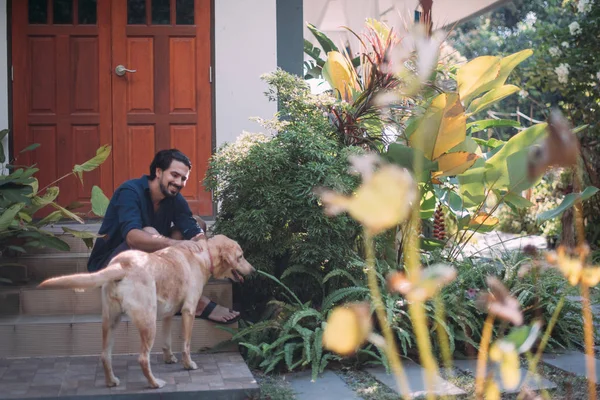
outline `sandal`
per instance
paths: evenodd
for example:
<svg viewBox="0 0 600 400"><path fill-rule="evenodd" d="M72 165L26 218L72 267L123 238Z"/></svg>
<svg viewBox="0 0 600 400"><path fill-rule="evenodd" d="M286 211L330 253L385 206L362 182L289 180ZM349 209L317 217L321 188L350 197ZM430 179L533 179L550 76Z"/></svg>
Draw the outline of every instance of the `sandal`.
<svg viewBox="0 0 600 400"><path fill-rule="evenodd" d="M229 320L225 321L219 321L208 318L217 305L217 303L210 301L208 305L204 309L200 315L196 315L195 318L205 319L211 322L219 324L228 325L232 324L240 320L242 314L239 314L235 317ZM181 316L181 312L174 314L177 316ZM229 311L232 312L231 308Z"/></svg>

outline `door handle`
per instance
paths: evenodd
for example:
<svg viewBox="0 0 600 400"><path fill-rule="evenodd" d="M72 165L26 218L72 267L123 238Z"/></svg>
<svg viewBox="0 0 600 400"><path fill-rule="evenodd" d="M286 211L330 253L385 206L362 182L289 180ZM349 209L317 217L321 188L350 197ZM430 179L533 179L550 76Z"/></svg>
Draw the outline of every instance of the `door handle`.
<svg viewBox="0 0 600 400"><path fill-rule="evenodd" d="M126 72L133 73L137 72L135 71L137 70L132 70L128 69L122 65L118 65L115 69L115 71L116 75L120 76L124 76Z"/></svg>

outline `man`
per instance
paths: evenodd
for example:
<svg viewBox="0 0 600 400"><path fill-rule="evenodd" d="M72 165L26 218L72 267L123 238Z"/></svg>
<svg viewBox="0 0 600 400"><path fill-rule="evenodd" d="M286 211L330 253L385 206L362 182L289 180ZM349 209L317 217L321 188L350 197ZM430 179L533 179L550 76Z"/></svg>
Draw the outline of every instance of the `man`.
<svg viewBox="0 0 600 400"><path fill-rule="evenodd" d="M145 175L138 179L132 179L122 184L112 196L101 227L98 233L104 236L96 240L88 262L88 271L92 272L105 268L113 257L128 249L134 249L151 252L176 244L178 240L206 240L205 232L206 224L200 219L201 226L191 213L188 203L180 192L186 184L191 168L191 161L177 149L159 150L150 166L150 175ZM227 309L211 301L206 296L202 296L197 306L196 313L197 317L224 324L229 324L238 320L240 316L238 312Z"/></svg>

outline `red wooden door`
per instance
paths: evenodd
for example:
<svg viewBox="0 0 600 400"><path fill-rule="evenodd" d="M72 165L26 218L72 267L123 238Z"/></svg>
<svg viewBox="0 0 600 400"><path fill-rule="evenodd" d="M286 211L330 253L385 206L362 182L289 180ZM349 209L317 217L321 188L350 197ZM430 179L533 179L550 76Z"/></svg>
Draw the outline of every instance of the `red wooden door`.
<svg viewBox="0 0 600 400"><path fill-rule="evenodd" d="M16 164L38 164L40 188L70 172L73 166L94 156L97 148L104 144L112 144L112 156L100 169L84 175L84 187L73 177L61 181L59 203L65 205L75 201L88 203L91 187L98 184L109 198L114 189L126 180L146 174L153 156L159 149L177 147L190 157L193 167L187 185L183 192L195 214L213 215L211 195L205 191L202 184L212 147L212 89L210 81L211 49L211 0L12 0L13 111L13 153L18 157ZM19 151L32 143L40 143L41 147L32 152L20 154ZM115 69L119 64L135 72L117 74Z"/></svg>
<svg viewBox="0 0 600 400"><path fill-rule="evenodd" d="M211 194L205 191L202 184L212 147L210 66L211 62L210 38L211 26L211 0L112 0L112 74L114 186L118 186L127 179L147 174L150 163L156 151L169 148L179 148L192 160L192 170L186 187L182 193L188 200L193 212L202 215L212 215ZM120 65L135 72L116 73L115 68Z"/></svg>
<svg viewBox="0 0 600 400"><path fill-rule="evenodd" d="M13 151L18 165L29 165L36 163L40 170L37 175L41 189L69 172L75 164L79 164L94 156L97 148L112 141L112 111L110 85L111 81L110 2L101 0L28 0L12 0L13 128ZM67 205L74 201L88 203L92 185L98 185L106 192L111 192L113 183L112 165L109 159L101 169L85 174L83 187L74 176L60 182L59 203ZM36 142L42 145L32 152L20 153L24 147Z"/></svg>

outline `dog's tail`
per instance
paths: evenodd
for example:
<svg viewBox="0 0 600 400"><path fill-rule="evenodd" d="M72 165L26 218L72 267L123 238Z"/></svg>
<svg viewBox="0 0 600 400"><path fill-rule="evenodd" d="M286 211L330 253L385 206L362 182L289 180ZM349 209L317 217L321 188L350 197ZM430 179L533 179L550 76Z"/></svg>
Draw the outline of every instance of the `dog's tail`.
<svg viewBox="0 0 600 400"><path fill-rule="evenodd" d="M115 263L100 271L92 273L84 273L69 275L48 279L39 284L38 288L79 288L83 289L88 288L99 287L108 282L120 280L124 278L126 273L120 263Z"/></svg>

